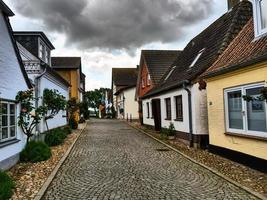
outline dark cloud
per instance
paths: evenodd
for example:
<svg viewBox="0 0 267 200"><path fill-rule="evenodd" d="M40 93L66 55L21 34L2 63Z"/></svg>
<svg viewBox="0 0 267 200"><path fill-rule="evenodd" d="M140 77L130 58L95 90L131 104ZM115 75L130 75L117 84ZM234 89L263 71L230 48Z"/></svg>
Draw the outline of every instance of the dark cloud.
<svg viewBox="0 0 267 200"><path fill-rule="evenodd" d="M64 33L71 44L77 44L82 48L86 49L91 48L122 49L128 50L153 42L170 42L183 37L183 31L186 27L207 17L211 11L213 0L15 0L17 12L27 17L42 20L49 31L54 31Z"/></svg>

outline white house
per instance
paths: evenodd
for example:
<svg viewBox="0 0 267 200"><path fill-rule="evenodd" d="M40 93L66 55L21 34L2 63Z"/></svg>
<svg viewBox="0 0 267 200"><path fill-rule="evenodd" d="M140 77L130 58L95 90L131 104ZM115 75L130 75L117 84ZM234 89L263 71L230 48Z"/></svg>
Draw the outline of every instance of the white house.
<svg viewBox="0 0 267 200"><path fill-rule="evenodd" d="M135 120L139 118L138 111L138 103L135 98L136 89L137 77L137 69L135 68L113 68L112 71L112 88L113 96L112 100L113 100L112 104L117 112L117 118L122 119L133 119Z"/></svg>
<svg viewBox="0 0 267 200"><path fill-rule="evenodd" d="M14 35L17 41L17 43L24 65L24 66L29 78L34 85L35 91L35 97L39 98L39 101L36 102L36 107L43 104L42 103L43 90L48 89L56 90L68 100L69 98L69 83L64 79L55 71L50 66L51 61L50 56L50 51L54 49L53 45L51 43L48 39L43 32L14 32ZM54 118L47 120L48 128L51 129L58 127L63 126L67 124L67 115L66 111L60 111ZM36 134L45 132L47 129L46 123L43 119L37 127ZM40 52L34 52L36 51L32 49L38 49Z"/></svg>
<svg viewBox="0 0 267 200"><path fill-rule="evenodd" d="M194 38L193 38L179 55L169 69L161 79L161 84L151 90L142 97L143 123L147 125L154 126L156 130L161 130L161 128L167 128L172 122L177 132L176 137L192 145L205 147L208 143L208 125L207 104L206 83L198 77L207 70L219 57L242 29L252 15L252 7L250 2L246 1L239 2L235 1L233 6L229 6L229 11L222 16Z"/></svg>
<svg viewBox="0 0 267 200"><path fill-rule="evenodd" d="M17 120L19 113L19 105L16 103L15 98L18 91L23 91L28 89L32 87L30 82L25 71L19 52L12 34L12 29L8 18L14 15L12 11L8 7L2 0L0 0L0 116L1 114L0 121L0 169L4 170L9 168L15 164L18 161L20 152L24 147L26 143L26 138L21 129L17 125Z"/></svg>

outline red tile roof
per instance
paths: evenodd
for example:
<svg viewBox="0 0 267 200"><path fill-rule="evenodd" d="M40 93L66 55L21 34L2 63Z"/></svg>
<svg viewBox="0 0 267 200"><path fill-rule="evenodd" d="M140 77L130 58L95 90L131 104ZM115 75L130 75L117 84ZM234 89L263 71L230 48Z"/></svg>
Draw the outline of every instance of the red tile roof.
<svg viewBox="0 0 267 200"><path fill-rule="evenodd" d="M205 72L204 76L207 77L215 76L217 74L221 74L225 72L237 69L237 66L242 67L246 67L244 66L254 63L251 61L259 61L259 58L266 58L262 60L267 61L267 35L259 39L255 39L254 34L254 25L252 17L246 25L239 34L232 42L226 50L212 66Z"/></svg>

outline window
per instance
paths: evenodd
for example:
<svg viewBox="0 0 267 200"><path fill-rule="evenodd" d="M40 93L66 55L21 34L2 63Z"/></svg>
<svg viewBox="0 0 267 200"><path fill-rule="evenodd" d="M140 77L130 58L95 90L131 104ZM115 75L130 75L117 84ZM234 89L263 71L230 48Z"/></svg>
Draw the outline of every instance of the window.
<svg viewBox="0 0 267 200"><path fill-rule="evenodd" d="M46 48L46 49L45 53L46 51L45 56L45 62L48 64L50 64L50 50Z"/></svg>
<svg viewBox="0 0 267 200"><path fill-rule="evenodd" d="M168 74L164 80L165 81L170 77L176 67L177 66L173 66L171 70L170 70Z"/></svg>
<svg viewBox="0 0 267 200"><path fill-rule="evenodd" d="M150 86L151 84L151 78L149 74L147 76L147 86Z"/></svg>
<svg viewBox="0 0 267 200"><path fill-rule="evenodd" d="M267 131L266 110L266 102L264 101L255 100L248 102L243 99L243 95L248 95L252 97L257 97L261 95L261 91L264 87L264 84L255 84L253 85L243 86L241 87L230 89L225 90L225 99L226 121L227 131L239 133L256 136L262 136L267 137Z"/></svg>
<svg viewBox="0 0 267 200"><path fill-rule="evenodd" d="M43 60L45 60L45 47L43 43L41 41L39 44L39 58Z"/></svg>
<svg viewBox="0 0 267 200"><path fill-rule="evenodd" d="M170 98L166 98L165 100L166 108L166 120L171 120L171 99Z"/></svg>
<svg viewBox="0 0 267 200"><path fill-rule="evenodd" d="M141 83L142 81L141 85L142 83L142 88L146 87L145 86L145 81L142 77L142 79Z"/></svg>
<svg viewBox="0 0 267 200"><path fill-rule="evenodd" d="M198 54L191 64L190 67L191 68L194 66L201 56L205 50L205 48L201 50L200 50Z"/></svg>
<svg viewBox="0 0 267 200"><path fill-rule="evenodd" d="M179 121L183 121L183 106L182 99L182 95L178 96L175 97L176 113L176 120Z"/></svg>
<svg viewBox="0 0 267 200"><path fill-rule="evenodd" d="M149 102L146 103L147 109L147 118L150 118L150 107L148 106L150 106L149 103Z"/></svg>
<svg viewBox="0 0 267 200"><path fill-rule="evenodd" d="M254 20L256 36L260 36L267 33L267 0L254 0Z"/></svg>
<svg viewBox="0 0 267 200"><path fill-rule="evenodd" d="M0 142L3 142L16 138L16 107L15 103L5 102L1 102L0 107L1 111L0 113L1 117L0 132Z"/></svg>
<svg viewBox="0 0 267 200"><path fill-rule="evenodd" d="M151 119L155 118L154 117L153 111L152 102L150 103L151 109Z"/></svg>

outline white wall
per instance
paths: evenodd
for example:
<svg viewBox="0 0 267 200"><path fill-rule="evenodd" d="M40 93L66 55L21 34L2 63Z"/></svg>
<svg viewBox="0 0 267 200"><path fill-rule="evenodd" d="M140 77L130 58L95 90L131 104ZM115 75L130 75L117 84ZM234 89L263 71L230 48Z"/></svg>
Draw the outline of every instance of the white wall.
<svg viewBox="0 0 267 200"><path fill-rule="evenodd" d="M138 109L138 103L135 99L135 93L136 87L132 88L130 88L126 90L124 90L125 104L125 108L124 112L125 114L125 118L127 117L127 113L128 115L129 119L131 114L132 115L132 119L137 119L139 118Z"/></svg>
<svg viewBox="0 0 267 200"><path fill-rule="evenodd" d="M176 130L179 131L189 133L190 129L189 128L189 124L188 93L184 89L180 88L161 95L155 96L151 98L145 99L142 101L143 111L143 120L144 124L154 126L154 119L151 118L152 114L152 110L151 99L161 99L161 122L162 127L168 127L171 121L174 125ZM192 96L192 114L193 122L192 120L193 130L193 134L201 135L204 134L208 134L207 108L207 99L205 90L201 91L198 88L198 84L195 84L190 88ZM175 104L175 96L180 96L178 95L182 95L183 103L183 121L175 121L176 116L175 109L176 111ZM171 120L166 120L166 110L165 99L167 98L171 98L172 118ZM147 118L147 102L149 102L150 108L150 118Z"/></svg>
<svg viewBox="0 0 267 200"><path fill-rule="evenodd" d="M40 81L39 90L39 95L43 97L43 93L44 89L50 89L54 90L54 89L58 90L60 94L64 96L68 101L69 97L69 91L67 87L62 84L50 75L49 74L45 74L41 79ZM49 129L52 129L58 127L63 126L67 124L66 111L61 111L52 119L47 120ZM40 132L45 132L47 129L44 121L44 119L40 125ZM39 105L41 105L41 99L39 102Z"/></svg>
<svg viewBox="0 0 267 200"><path fill-rule="evenodd" d="M24 78L16 56L15 50L14 50L10 35L9 36L8 30L3 17L2 12L0 12L0 98L11 100L15 100L18 91L27 90L28 88ZM1 161L16 155L23 149L26 142L25 137L20 128L17 127L17 137L20 141L20 142L7 146L0 148L0 169L1 167ZM17 105L17 114L19 114L19 109Z"/></svg>

